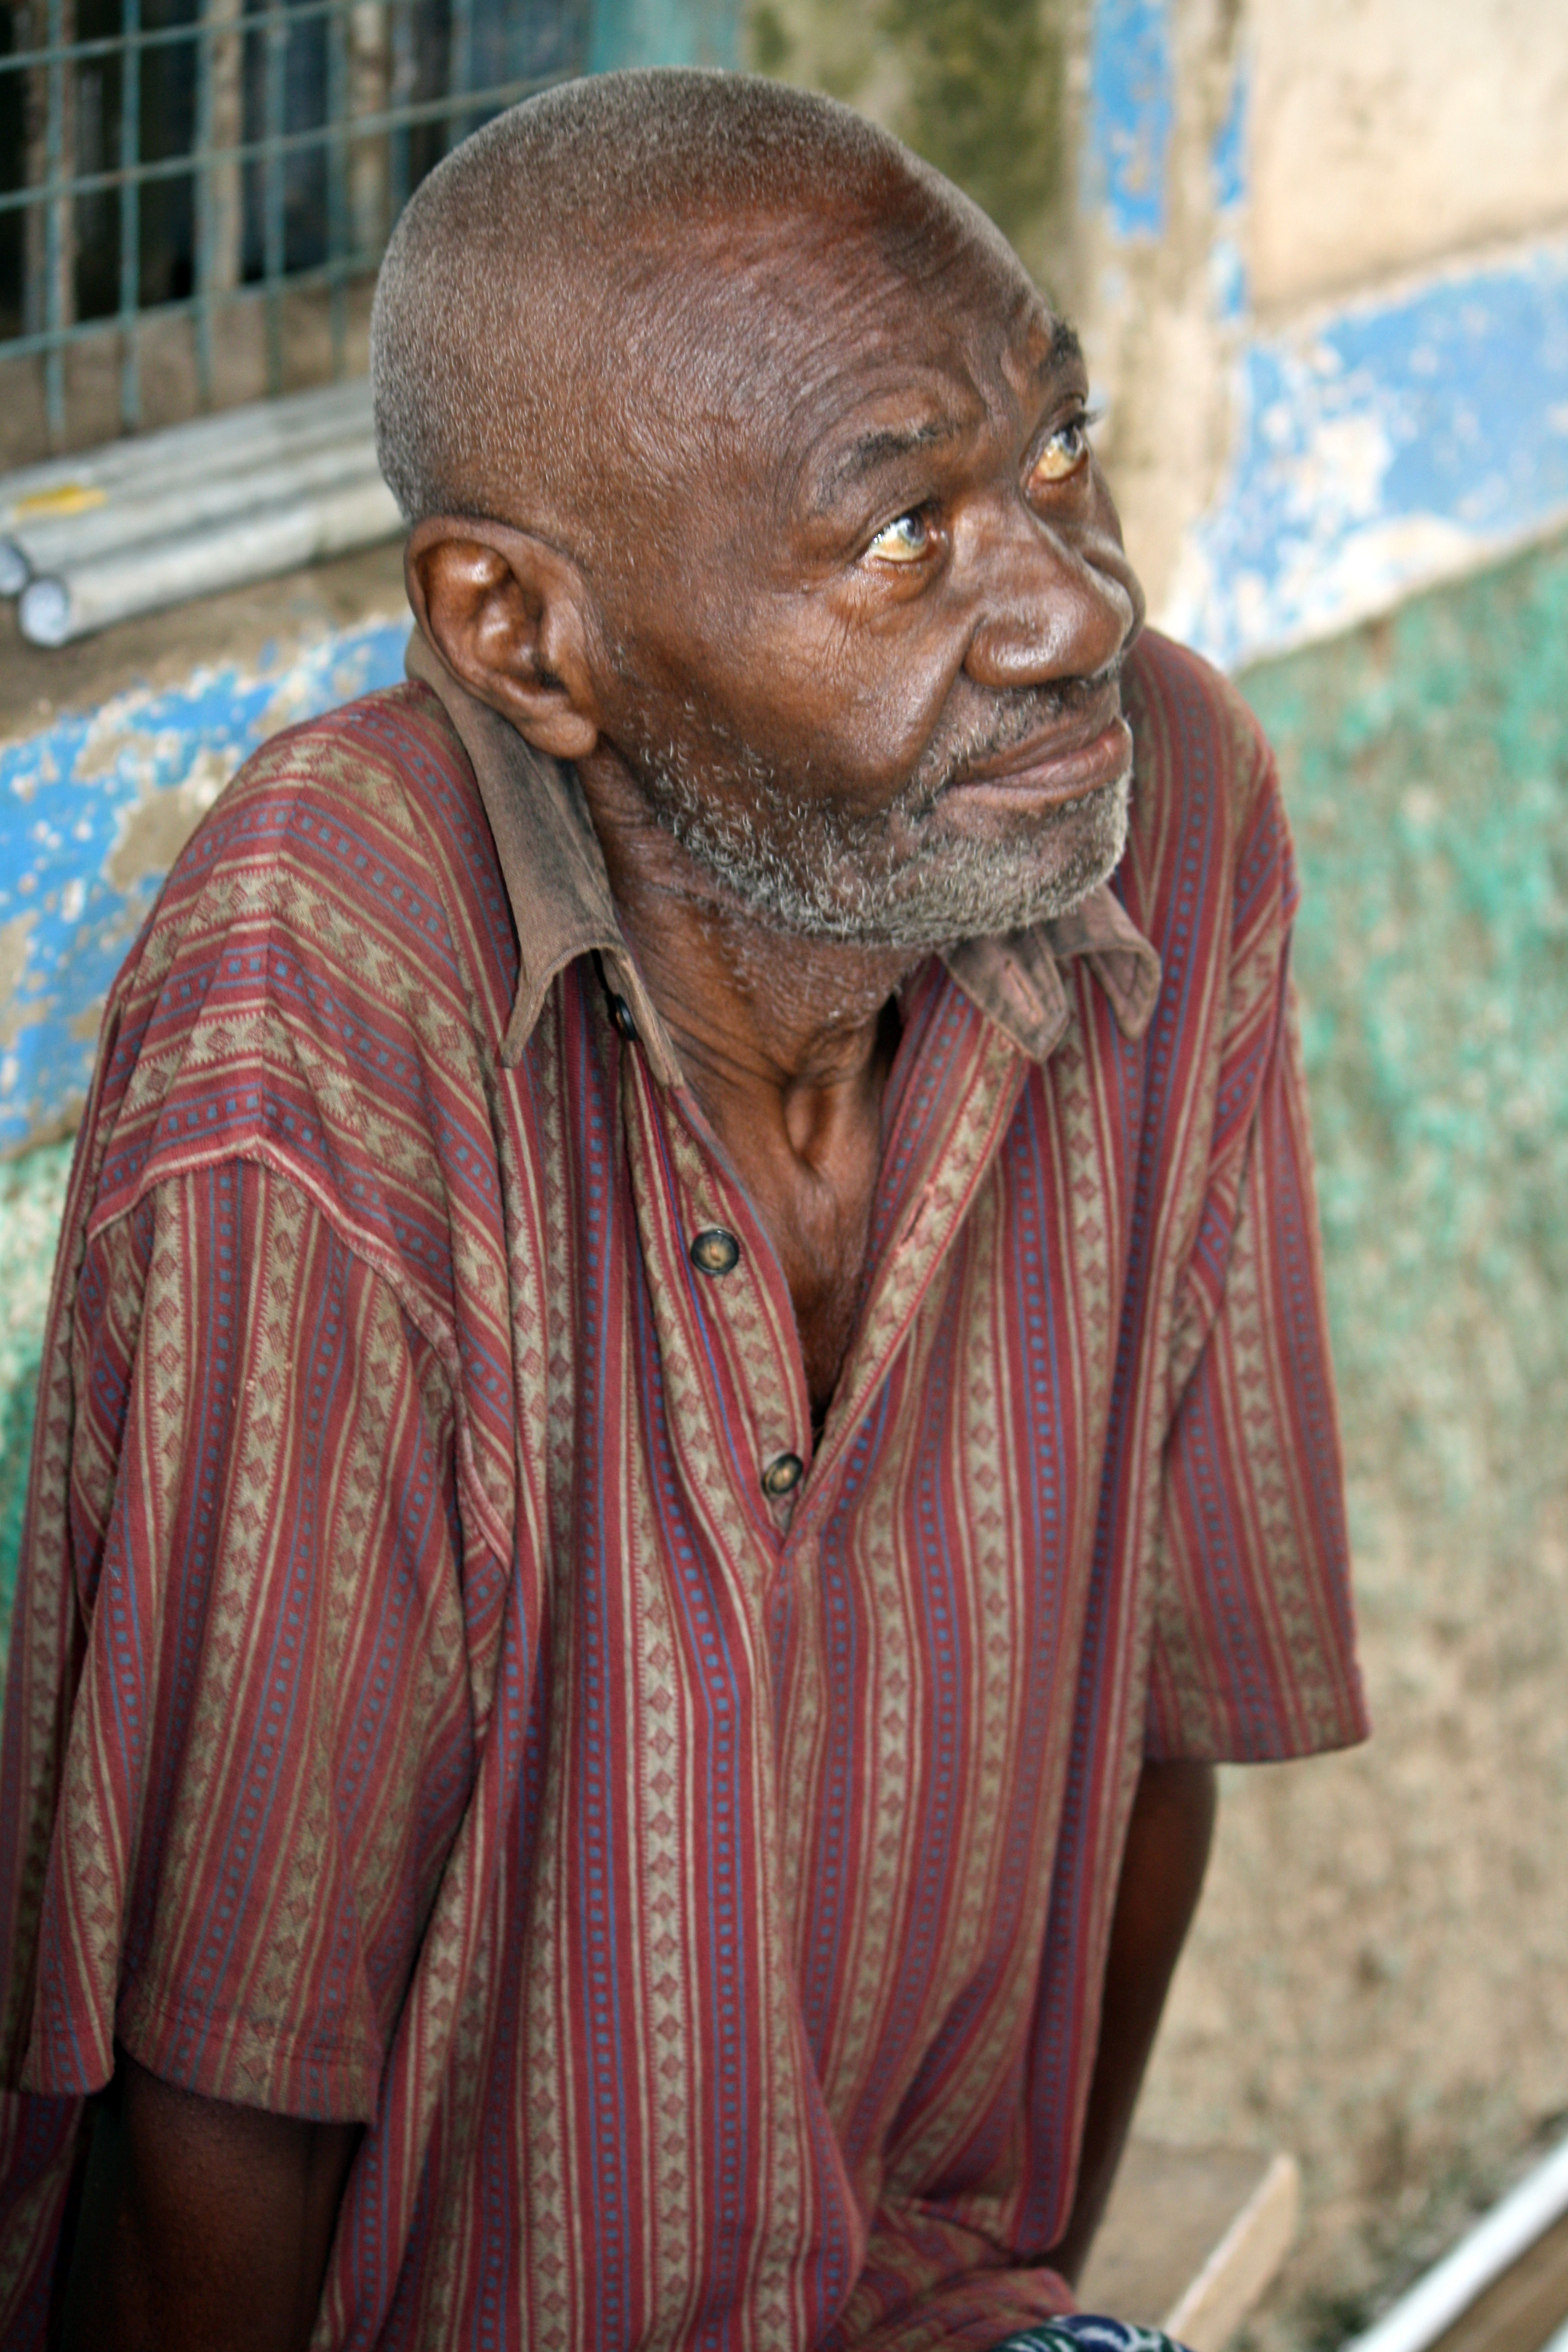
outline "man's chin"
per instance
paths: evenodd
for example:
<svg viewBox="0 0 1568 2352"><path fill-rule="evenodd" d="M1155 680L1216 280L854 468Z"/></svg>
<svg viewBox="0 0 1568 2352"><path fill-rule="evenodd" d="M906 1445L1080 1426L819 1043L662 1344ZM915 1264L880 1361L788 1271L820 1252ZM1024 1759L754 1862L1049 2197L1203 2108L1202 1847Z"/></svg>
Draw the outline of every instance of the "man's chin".
<svg viewBox="0 0 1568 2352"><path fill-rule="evenodd" d="M1116 868L1125 846L1130 794L1128 775L1002 833L954 832L946 822L941 798L912 826L903 854L884 839L880 856L868 857L863 845L841 842L830 848L818 831L819 858L801 856L812 835L814 812L802 809L787 829L775 823L738 831L714 823L711 812L690 789L673 790L655 770L645 786L653 813L729 899L767 928L807 939L879 950L921 950L945 948L965 939L1004 935L1070 912Z"/></svg>
<svg viewBox="0 0 1568 2352"><path fill-rule="evenodd" d="M886 930L877 945L942 948L964 939L1006 935L1070 913L1112 875L1125 850L1129 820L1131 776L1125 775L1085 796L1051 811L1032 828L1027 842L963 839L934 843L904 874L908 887L886 908Z"/></svg>

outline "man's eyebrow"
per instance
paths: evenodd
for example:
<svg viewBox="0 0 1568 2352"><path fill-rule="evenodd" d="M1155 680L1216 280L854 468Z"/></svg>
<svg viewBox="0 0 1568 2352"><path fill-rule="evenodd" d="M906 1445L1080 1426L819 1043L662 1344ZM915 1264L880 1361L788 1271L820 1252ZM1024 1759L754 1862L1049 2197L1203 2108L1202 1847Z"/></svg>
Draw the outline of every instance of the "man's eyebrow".
<svg viewBox="0 0 1568 2352"><path fill-rule="evenodd" d="M813 504L819 512L830 509L847 489L852 488L878 471L918 451L957 438L964 426L953 418L934 418L916 426L879 428L866 434L837 453L827 464L815 490ZM1070 323L1058 316L1053 320L1051 339L1042 362L1041 374L1054 377L1072 365L1086 366L1079 335Z"/></svg>
<svg viewBox="0 0 1568 2352"><path fill-rule="evenodd" d="M1053 322L1051 341L1046 356L1042 373L1058 374L1074 363L1083 368L1086 364L1079 333L1067 320L1057 316Z"/></svg>
<svg viewBox="0 0 1568 2352"><path fill-rule="evenodd" d="M813 502L820 511L832 506L844 491L902 457L956 437L963 428L955 419L933 419L917 426L879 428L865 435L837 454L826 468L816 487Z"/></svg>

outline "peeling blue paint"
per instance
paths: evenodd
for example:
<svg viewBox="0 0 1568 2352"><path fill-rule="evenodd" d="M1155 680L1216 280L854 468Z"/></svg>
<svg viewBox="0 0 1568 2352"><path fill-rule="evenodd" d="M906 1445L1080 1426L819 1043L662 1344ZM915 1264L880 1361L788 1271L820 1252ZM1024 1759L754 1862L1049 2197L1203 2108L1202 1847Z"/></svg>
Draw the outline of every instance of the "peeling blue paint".
<svg viewBox="0 0 1568 2352"><path fill-rule="evenodd" d="M233 666L199 671L177 690L127 692L91 713L62 719L37 735L0 747L0 1151L13 1151L75 1118L88 1090L104 995L181 843L227 779L260 743L281 728L401 676L406 623L379 622L324 641L290 659L244 675Z"/></svg>
<svg viewBox="0 0 1568 2352"><path fill-rule="evenodd" d="M1248 61L1243 52L1235 62L1228 107L1211 146L1211 169L1214 202L1221 215L1237 211L1247 196L1247 144L1250 95L1250 74Z"/></svg>
<svg viewBox="0 0 1568 2352"><path fill-rule="evenodd" d="M1216 316L1228 324L1244 320L1250 307L1250 292L1245 256L1244 216L1250 88L1249 66L1244 53L1234 64L1229 104L1210 148L1210 173L1215 227L1210 254L1210 275Z"/></svg>
<svg viewBox="0 0 1568 2352"><path fill-rule="evenodd" d="M1158 239L1166 226L1168 159L1175 116L1175 81L1168 0L1097 0L1090 36L1089 113L1087 142L1088 199L1117 236Z"/></svg>
<svg viewBox="0 0 1568 2352"><path fill-rule="evenodd" d="M1164 623L1227 667L1341 630L1437 582L1468 573L1568 521L1568 240L1549 240L1488 265L1451 269L1414 287L1246 343L1237 365L1235 451L1223 495L1193 533Z"/></svg>

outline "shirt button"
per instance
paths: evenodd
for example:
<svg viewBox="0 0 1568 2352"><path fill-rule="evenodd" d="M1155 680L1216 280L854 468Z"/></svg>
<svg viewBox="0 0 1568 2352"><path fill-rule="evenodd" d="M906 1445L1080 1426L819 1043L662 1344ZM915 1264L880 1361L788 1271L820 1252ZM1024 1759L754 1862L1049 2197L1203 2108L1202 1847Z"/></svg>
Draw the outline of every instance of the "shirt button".
<svg viewBox="0 0 1568 2352"><path fill-rule="evenodd" d="M702 1230L694 1236L689 1247L689 1257L697 1269L710 1276L726 1276L737 1264L742 1254L736 1237L725 1229L715 1227Z"/></svg>
<svg viewBox="0 0 1568 2352"><path fill-rule="evenodd" d="M638 1034L632 1011L626 998L617 993L611 993L610 1003L614 1023L623 1038L634 1043L637 1042Z"/></svg>
<svg viewBox="0 0 1568 2352"><path fill-rule="evenodd" d="M785 1452L776 1456L766 1465L762 1474L762 1483L764 1493L772 1499L779 1499L790 1494L799 1483L804 1472L804 1465L800 1457L793 1453Z"/></svg>

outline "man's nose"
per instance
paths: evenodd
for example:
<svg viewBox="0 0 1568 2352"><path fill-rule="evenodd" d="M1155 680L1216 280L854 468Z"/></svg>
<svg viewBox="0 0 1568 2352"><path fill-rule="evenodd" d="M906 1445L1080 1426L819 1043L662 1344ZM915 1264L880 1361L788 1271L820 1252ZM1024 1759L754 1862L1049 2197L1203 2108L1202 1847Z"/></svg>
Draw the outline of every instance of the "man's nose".
<svg viewBox="0 0 1568 2352"><path fill-rule="evenodd" d="M971 551L977 614L963 667L974 682L995 690L1096 675L1117 657L1131 635L1140 613L1133 574L1115 534L1099 528L1069 534L1020 504L1003 513L993 513L978 525Z"/></svg>

